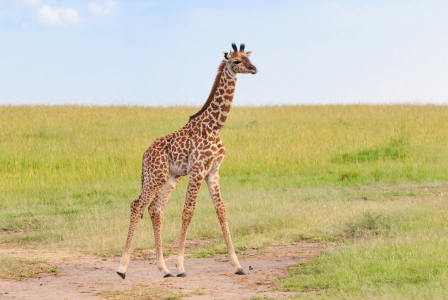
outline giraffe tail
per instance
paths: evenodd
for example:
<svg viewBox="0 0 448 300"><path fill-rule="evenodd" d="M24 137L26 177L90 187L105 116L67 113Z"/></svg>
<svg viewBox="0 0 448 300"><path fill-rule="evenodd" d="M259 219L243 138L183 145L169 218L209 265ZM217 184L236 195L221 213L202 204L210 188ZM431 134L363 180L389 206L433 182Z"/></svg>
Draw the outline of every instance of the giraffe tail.
<svg viewBox="0 0 448 300"><path fill-rule="evenodd" d="M142 169L141 180L142 189L143 191L144 176L143 163L142 165ZM141 219L143 219L144 211L143 212L141 216Z"/></svg>

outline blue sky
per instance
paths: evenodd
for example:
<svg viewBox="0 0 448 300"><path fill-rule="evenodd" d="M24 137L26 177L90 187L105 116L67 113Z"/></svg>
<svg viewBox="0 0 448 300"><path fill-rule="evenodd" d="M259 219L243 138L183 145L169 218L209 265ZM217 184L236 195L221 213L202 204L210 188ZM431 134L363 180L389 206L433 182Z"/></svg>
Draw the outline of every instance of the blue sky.
<svg viewBox="0 0 448 300"><path fill-rule="evenodd" d="M223 51L229 51L231 42L246 43L246 49L253 51L251 59L260 71L257 75L239 75L234 103L238 105L281 104L362 103L390 103L405 102L428 103L448 103L448 1L267 1L259 0L231 1L107 1L0 0L0 104L51 104L74 103L84 104L199 105L205 101L212 85Z"/></svg>

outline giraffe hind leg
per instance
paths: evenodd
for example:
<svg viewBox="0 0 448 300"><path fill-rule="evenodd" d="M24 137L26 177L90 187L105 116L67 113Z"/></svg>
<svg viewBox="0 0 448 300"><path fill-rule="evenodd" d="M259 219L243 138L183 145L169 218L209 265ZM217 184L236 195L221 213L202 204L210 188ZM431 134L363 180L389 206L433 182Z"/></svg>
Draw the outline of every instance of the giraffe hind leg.
<svg viewBox="0 0 448 300"><path fill-rule="evenodd" d="M120 265L118 271L117 269L117 274L124 280L126 275L126 270L130 260L130 253L132 241L135 229L139 220L141 217L141 211L140 207L144 207L145 200L143 196L143 191L136 200L131 203L131 210L130 223L126 243L124 252L120 261Z"/></svg>
<svg viewBox="0 0 448 300"><path fill-rule="evenodd" d="M144 209L147 205L150 199L154 196L155 192L146 195L142 192L140 196L131 203L131 210L130 223L126 243L125 247L120 263L119 269L117 270L117 274L124 279L126 272L130 259L131 246L134 232L143 212Z"/></svg>
<svg viewBox="0 0 448 300"><path fill-rule="evenodd" d="M159 156L152 156L152 161L150 156L152 148L151 148L145 153L144 160L144 169L149 171L143 179L143 188L141 193L138 198L133 201L130 206L131 210L130 223L125 248L120 263L119 269L117 270L117 274L124 279L130 259L131 246L134 233L138 222L142 216L144 209L148 204L151 199L169 179L167 152L161 154L158 151ZM163 163L156 165L151 165L148 163L153 162L154 158L159 158L156 160Z"/></svg>

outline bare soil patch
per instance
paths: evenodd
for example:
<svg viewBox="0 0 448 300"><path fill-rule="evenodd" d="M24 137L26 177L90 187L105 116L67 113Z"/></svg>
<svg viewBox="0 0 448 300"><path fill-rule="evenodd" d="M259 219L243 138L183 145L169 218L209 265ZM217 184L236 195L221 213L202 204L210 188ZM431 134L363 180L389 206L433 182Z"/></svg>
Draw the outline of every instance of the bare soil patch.
<svg viewBox="0 0 448 300"><path fill-rule="evenodd" d="M44 299L48 300L73 299L104 299L109 297L97 294L104 291L127 291L143 287L150 289L181 292L190 294L184 299L245 299L253 297L276 296L286 296L290 293L273 291L274 287L272 281L287 274L287 266L303 261L308 260L323 251L325 245L313 243L299 243L292 245L271 247L259 250L255 249L248 249L239 254L240 262L248 274L244 276L235 275L226 255L217 255L212 258L186 258L185 267L189 276L182 278L163 278L161 273L156 268L153 254L149 251L136 259L132 258L124 281L115 273L119 263L119 258L108 258L93 256L86 256L77 258L57 257L50 264L60 272L53 274L42 274L37 278L31 278L20 281L14 281L0 280L0 299ZM175 255L166 258L167 267L175 273ZM120 299L119 292L109 299Z"/></svg>

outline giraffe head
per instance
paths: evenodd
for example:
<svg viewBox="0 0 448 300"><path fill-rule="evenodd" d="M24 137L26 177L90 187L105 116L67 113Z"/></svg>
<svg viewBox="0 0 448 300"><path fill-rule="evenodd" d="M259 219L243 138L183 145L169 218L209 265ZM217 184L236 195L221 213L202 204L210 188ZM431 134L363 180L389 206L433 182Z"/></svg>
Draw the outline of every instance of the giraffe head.
<svg viewBox="0 0 448 300"><path fill-rule="evenodd" d="M240 50L238 51L236 44L232 43L233 52L229 52L223 51L222 55L224 60L235 73L252 74L256 74L258 71L256 67L252 64L249 58L253 51L244 51L245 45L243 42L240 46Z"/></svg>

